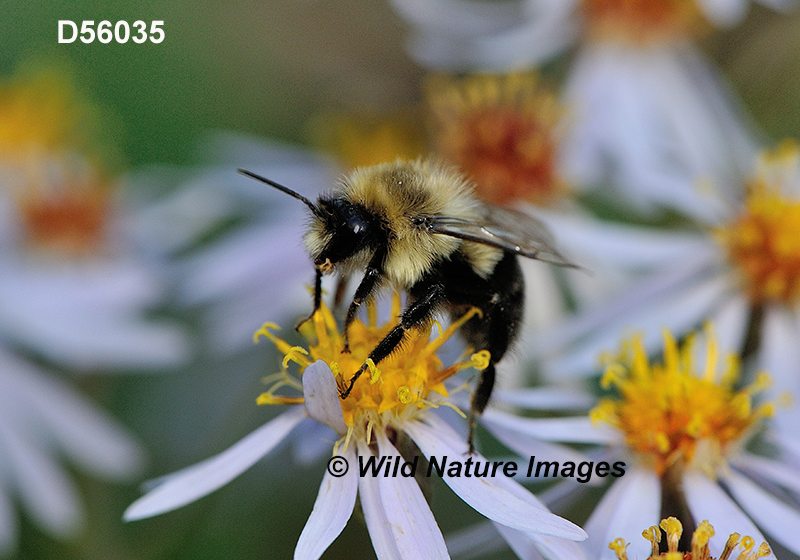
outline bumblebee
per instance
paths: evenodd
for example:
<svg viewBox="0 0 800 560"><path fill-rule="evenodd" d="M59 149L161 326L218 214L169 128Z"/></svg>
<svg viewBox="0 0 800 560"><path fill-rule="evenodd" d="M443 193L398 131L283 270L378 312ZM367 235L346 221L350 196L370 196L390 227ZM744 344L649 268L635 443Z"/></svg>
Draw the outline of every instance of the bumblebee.
<svg viewBox="0 0 800 560"><path fill-rule="evenodd" d="M355 273L364 273L346 313L344 325L345 350L348 330L360 307L381 289L390 286L405 291L410 297L397 325L368 355L376 365L402 343L406 331L427 323L439 310L447 310L453 318L461 316L474 306L481 311L462 326L461 334L476 351L487 350L491 355L488 367L481 372L471 402L468 443L472 453L476 415L483 412L489 401L495 380L495 366L503 357L519 332L524 304L524 279L517 257L522 256L564 266L573 266L554 247L550 236L543 224L523 213L482 203L475 196L473 186L455 170L433 161L399 161L357 169L341 180L336 190L320 196L315 203L294 191L246 170L239 171L298 199L308 206L313 216L303 240L315 266L314 311L320 307L322 276L336 271L344 281ZM341 398L346 398L367 367L365 362L340 391Z"/></svg>

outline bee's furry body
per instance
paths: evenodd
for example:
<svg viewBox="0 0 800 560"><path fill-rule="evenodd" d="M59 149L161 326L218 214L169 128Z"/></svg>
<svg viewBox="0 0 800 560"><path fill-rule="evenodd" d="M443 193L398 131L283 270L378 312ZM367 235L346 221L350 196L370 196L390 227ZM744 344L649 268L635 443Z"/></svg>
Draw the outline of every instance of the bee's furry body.
<svg viewBox="0 0 800 560"><path fill-rule="evenodd" d="M287 188L255 175L245 172L302 201L312 210L312 216L304 241L316 268L314 307L320 306L322 274L337 271L344 279L355 273L364 273L346 315L344 329L346 345L348 328L360 306L387 284L409 293L410 300L397 325L368 356L376 364L401 345L406 331L428 322L438 309L444 309L459 317L474 306L482 312L463 325L461 331L467 341L476 351L488 350L491 356L488 367L481 373L472 401L469 443L472 451L474 418L484 410L491 394L495 376L495 364L502 358L517 336L524 306L524 282L517 255L541 259L560 264L570 264L550 247L547 233L542 225L524 214L487 205L476 199L471 184L452 169L431 161L399 161L358 169L342 180L333 192L320 196L316 204ZM357 371L341 394L346 398L366 364Z"/></svg>
<svg viewBox="0 0 800 560"><path fill-rule="evenodd" d="M337 189L328 195L332 199L343 199L378 218L388 246L383 270L386 279L398 289L406 290L418 282L430 268L458 251L464 254L476 271L487 278L504 253L499 249L442 235L432 235L421 225L414 223L415 218L422 216L452 216L474 221L480 221L480 204L474 197L472 186L448 169L427 161L421 160L410 162L399 162L358 169L340 183ZM313 219L305 238L306 247L312 256L322 254L331 236L330 228L323 222ZM343 273L362 272L368 264L373 252L368 247L337 264Z"/></svg>

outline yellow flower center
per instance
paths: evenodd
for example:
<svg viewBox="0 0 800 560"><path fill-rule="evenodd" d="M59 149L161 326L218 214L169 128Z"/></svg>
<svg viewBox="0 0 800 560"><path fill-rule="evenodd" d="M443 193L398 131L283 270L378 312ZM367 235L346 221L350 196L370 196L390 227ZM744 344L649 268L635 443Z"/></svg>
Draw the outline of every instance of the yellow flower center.
<svg viewBox="0 0 800 560"><path fill-rule="evenodd" d="M645 560L716 560L710 556L708 544L709 540L715 534L713 526L706 520L702 521L692 535L692 552L685 552L678 551L678 544L683 531L683 527L680 521L672 516L662 520L659 526L653 526L642 532L642 536L651 542L651 555ZM750 537L742 538L738 556L732 557L735 547L740 544L740 537L739 533L732 533L727 541L725 548L717 560L755 560L770 555L770 550L767 544L763 543L756 549L754 540ZM628 560L627 545L623 539L617 539L609 544L609 548L615 552L618 560ZM667 552L659 554L659 544L662 540L661 529L667 535Z"/></svg>
<svg viewBox="0 0 800 560"><path fill-rule="evenodd" d="M611 40L629 43L644 44L675 40L685 37L696 37L705 33L709 27L698 5L696 0L583 0L582 11L588 26L588 36L590 40L605 41Z"/></svg>
<svg viewBox="0 0 800 560"><path fill-rule="evenodd" d="M778 149L763 156L760 174L749 186L745 207L741 214L725 227L717 230L717 237L727 251L729 259L741 273L742 281L751 300L755 303L774 301L790 305L797 304L800 299L800 190L792 197L783 194L782 183L798 179L797 170L800 157L800 148L796 142L784 142Z"/></svg>
<svg viewBox="0 0 800 560"><path fill-rule="evenodd" d="M431 77L427 82L426 93L432 141L438 154L462 170L475 181L481 199L500 204L522 199L539 204L549 204L565 193L566 188L556 171L557 126L563 114L554 92L543 86L535 73L525 72L500 76L482 75L454 78L439 75Z"/></svg>
<svg viewBox="0 0 800 560"><path fill-rule="evenodd" d="M761 373L755 383L740 390L733 389L739 378L739 361L733 356L728 357L721 375L717 374L718 359L716 343L709 327L705 363L700 370L695 365L695 338L692 334L680 348L669 332L664 333L664 363L650 363L640 337L635 337L625 342L618 357L609 359L602 382L605 387L615 386L619 397L603 399L591 413L594 421L606 421L624 433L627 446L660 476L670 467L682 467L689 464L713 476L727 454L748 435L761 419L772 415L774 406L771 402L754 408L752 401L754 395L764 390L769 384L768 376Z"/></svg>
<svg viewBox="0 0 800 560"><path fill-rule="evenodd" d="M88 154L87 139L92 132L94 120L91 107L81 100L64 74L56 70L43 69L0 85L0 171L2 187L9 190L18 207L26 242L33 247L57 255L69 256L95 252L104 243L109 210L109 193L106 181L99 172L99 154Z"/></svg>
<svg viewBox="0 0 800 560"><path fill-rule="evenodd" d="M284 355L284 368L290 360L299 363L301 375L305 367L318 360L323 360L330 366L340 390L345 388L353 375L366 361L370 367L356 382L348 397L340 400L345 423L356 436L363 436L376 427L384 427L398 419L408 420L422 409L450 404L442 401L448 394L443 382L460 370L470 367L482 369L488 365L488 354L484 351L473 355L470 360L444 368L435 352L458 328L478 311L473 309L434 338L430 337L432 326L408 331L401 347L377 365L368 360L368 355L399 321L400 309L400 295L395 295L393 301L392 320L382 325L377 325L375 307L368 304L368 321L354 320L349 331L350 352L344 352L344 339L330 310L324 305L299 330L310 343L308 351L299 347L293 347L269 331L275 325L267 324L255 334L256 339L262 335L272 340ZM302 402L302 398L279 396L276 391L286 385L301 386L283 372L270 390L259 397L258 404L285 404Z"/></svg>

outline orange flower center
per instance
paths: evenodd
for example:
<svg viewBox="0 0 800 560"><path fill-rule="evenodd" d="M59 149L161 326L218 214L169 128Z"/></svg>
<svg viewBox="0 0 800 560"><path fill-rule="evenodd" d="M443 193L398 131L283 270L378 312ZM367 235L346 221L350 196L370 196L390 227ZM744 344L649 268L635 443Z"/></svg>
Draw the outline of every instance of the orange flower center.
<svg viewBox="0 0 800 560"><path fill-rule="evenodd" d="M560 197L566 190L556 171L557 127L562 113L554 93L541 85L535 73L515 73L503 76L477 75L459 79L436 75L428 81L426 92L432 141L438 154L465 172L475 183L482 199L498 204L508 203L518 200L525 200L538 204L548 204Z"/></svg>

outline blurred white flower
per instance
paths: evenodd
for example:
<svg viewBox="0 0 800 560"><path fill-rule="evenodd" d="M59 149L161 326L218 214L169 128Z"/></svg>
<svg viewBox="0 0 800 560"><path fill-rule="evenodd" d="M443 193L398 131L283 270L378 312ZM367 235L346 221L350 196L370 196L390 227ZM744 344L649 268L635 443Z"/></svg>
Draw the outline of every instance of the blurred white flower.
<svg viewBox="0 0 800 560"><path fill-rule="evenodd" d="M626 202L648 212L662 206L684 210L705 196L695 185L698 178L716 179L721 189L729 186L755 151L752 126L716 71L693 44L711 28L734 25L744 17L747 0L603 1L592 0L492 2L449 0L392 0L398 12L413 24L414 34L409 46L412 56L425 67L462 72L495 72L536 66L558 54L577 41L580 47L569 68L562 100L567 109L568 126L561 144L560 159L566 181L574 187L608 187L618 190ZM779 9L791 6L792 0L773 0L762 2Z"/></svg>
<svg viewBox="0 0 800 560"><path fill-rule="evenodd" d="M336 168L332 162L309 150L261 141L239 134L215 133L202 151L204 159L212 163L206 167L192 170L191 177L177 185L174 194L162 203L150 208L138 226L155 239L168 238L172 250L181 252L180 283L177 296L182 305L203 308L202 320L212 349L221 352L239 351L251 345L251 335L263 322L263 317L268 315L279 320L297 320L311 312L313 298L307 290L314 280L314 270L301 241L307 219L307 208L300 202L264 184L237 173L237 168L243 168L291 188L310 198L335 184ZM209 242L199 243L202 237L231 218L239 218L240 222ZM132 178L134 186L164 180L166 171L144 172Z"/></svg>
<svg viewBox="0 0 800 560"><path fill-rule="evenodd" d="M383 476L384 463L418 462L420 453L425 457L483 464L486 459L477 454L467 455L467 443L433 411L448 406L443 381L465 367L478 367L484 358L476 354L472 360L443 369L434 351L455 331L454 327L431 340L430 328L409 332L401 349L359 378L348 398L340 399L338 389L346 384L348 375L358 369L371 350L397 322L400 302L396 297L390 324L376 325L373 318L367 325L356 319L350 330L350 352L343 352L343 339L329 310L324 306L303 328L305 336L317 342L307 351L274 337L267 324L259 333L272 339L288 361L296 361L301 365L302 382L284 372L276 377L275 385L258 399L263 404L304 404L291 408L221 454L165 478L160 485L129 507L124 516L129 521L169 511L198 499L230 481L270 451L307 417L332 429L340 436L313 509L297 545L294 558L318 559L347 524L358 495L373 545L379 558L449 558L443 537L416 479L405 476ZM573 542L586 536L580 528L548 511L534 496L510 478L485 476L457 476L450 470L441 477L459 496L480 513L513 530L522 531L531 546L547 559L583 558L579 547ZM303 396L287 397L274 392L288 386L300 391ZM377 472L360 473L362 460L366 465L375 460Z"/></svg>
<svg viewBox="0 0 800 560"><path fill-rule="evenodd" d="M710 540L711 554L718 557L724 546L726 535L737 531L763 541L759 526L774 540L798 555L800 549L794 536L800 529L800 507L793 497L800 489L800 468L796 462L774 457L747 450L747 445L756 433L770 440L774 427L770 419L785 412L771 402L756 402L770 382L766 375L760 375L751 386L739 386L739 361L735 355L722 356L710 327L703 335L690 335L680 347L669 332L664 332L663 361L649 362L641 337L636 336L624 343L618 356L607 356L603 386L616 390L614 396L602 399L587 417L539 418L521 417L489 407L481 421L510 448L525 456L531 453L530 441L539 441L540 459L552 462L550 452L542 452L542 445L562 443L603 444L605 466L602 473L597 457L589 465L589 476L616 477L584 526L589 536L584 547L588 557L606 560L616 557L605 545L618 537L630 542L630 557L647 558L650 546L638 539L642 525L656 525L663 514L681 516L685 505L695 522L712 518L718 534ZM560 493L585 495L573 480L566 480ZM554 455L557 465L545 464L559 473L568 466L564 458ZM624 475L619 476L620 461Z"/></svg>
<svg viewBox="0 0 800 560"><path fill-rule="evenodd" d="M132 210L120 200L101 163L102 156L81 144L80 138L94 124L90 111L72 91L68 80L56 71L43 71L4 85L0 94L0 255L0 340L26 346L50 360L75 369L102 369L159 368L177 365L188 358L188 342L178 327L165 321L148 321L147 312L161 303L166 293L165 265L138 247L137 232L130 227Z"/></svg>
<svg viewBox="0 0 800 560"><path fill-rule="evenodd" d="M56 538L74 537L85 522L79 496L61 459L89 473L111 480L129 480L141 472L144 457L138 442L88 400L22 355L32 352L71 371L125 371L135 368L164 369L187 360L189 351L187 339L175 324L148 320L147 313L161 302L166 290L164 268L142 253L126 221L129 211L117 200L101 163L103 157L92 142L95 110L74 92L67 77L58 70L36 68L0 85L0 554L14 554L18 523L12 504L17 499L36 524Z"/></svg>

